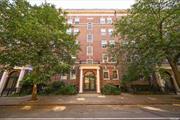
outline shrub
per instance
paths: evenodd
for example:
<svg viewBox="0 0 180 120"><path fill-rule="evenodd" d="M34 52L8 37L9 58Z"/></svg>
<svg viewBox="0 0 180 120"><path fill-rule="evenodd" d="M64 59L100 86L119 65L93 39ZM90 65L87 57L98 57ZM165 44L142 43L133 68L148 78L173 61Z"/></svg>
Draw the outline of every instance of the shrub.
<svg viewBox="0 0 180 120"><path fill-rule="evenodd" d="M67 85L62 81L56 81L52 83L48 85L47 85L43 93L44 94L49 95L49 94L64 95L72 95L77 93L76 87L72 85Z"/></svg>
<svg viewBox="0 0 180 120"><path fill-rule="evenodd" d="M43 93L46 94L53 94L57 92L57 90L58 92L60 88L61 90L65 85L66 84L62 81L57 81L53 82L47 85Z"/></svg>
<svg viewBox="0 0 180 120"><path fill-rule="evenodd" d="M120 95L121 91L120 88L117 87L111 84L106 84L108 85L104 85L102 89L102 94L109 95Z"/></svg>
<svg viewBox="0 0 180 120"><path fill-rule="evenodd" d="M77 94L77 90L75 86L71 85L66 85L60 89L55 93L57 94L68 95L72 95Z"/></svg>

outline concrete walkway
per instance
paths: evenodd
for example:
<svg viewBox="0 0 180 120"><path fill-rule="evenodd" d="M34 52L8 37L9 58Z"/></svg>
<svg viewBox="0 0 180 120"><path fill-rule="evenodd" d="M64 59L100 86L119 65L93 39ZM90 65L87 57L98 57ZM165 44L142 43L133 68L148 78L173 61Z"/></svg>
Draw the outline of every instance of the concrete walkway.
<svg viewBox="0 0 180 120"><path fill-rule="evenodd" d="M0 106L13 106L20 105L18 106L25 105L37 105L41 106L46 105L151 105L170 104L176 104L180 105L180 96L178 95L139 95L127 94L123 93L123 94L115 96L111 95L92 94L81 94L75 95L69 96L71 95L67 95L61 96L63 95L53 96L38 96L38 100L36 101L30 101L31 97L32 96L16 97L0 97Z"/></svg>

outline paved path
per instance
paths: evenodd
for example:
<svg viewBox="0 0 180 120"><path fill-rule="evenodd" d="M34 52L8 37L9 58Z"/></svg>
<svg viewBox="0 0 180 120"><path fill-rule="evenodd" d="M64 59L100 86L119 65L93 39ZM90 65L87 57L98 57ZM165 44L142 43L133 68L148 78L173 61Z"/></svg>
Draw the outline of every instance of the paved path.
<svg viewBox="0 0 180 120"><path fill-rule="evenodd" d="M16 97L0 97L0 106L4 106L23 105L36 105L40 106L47 105L136 105L140 104L142 105L146 105L173 104L180 104L180 96L176 95L137 95L127 94L123 94L116 96L114 96L110 95L106 96L99 94L77 94L79 95L75 95L69 96L70 95L60 96L39 96L37 101L30 101L31 97L32 96Z"/></svg>

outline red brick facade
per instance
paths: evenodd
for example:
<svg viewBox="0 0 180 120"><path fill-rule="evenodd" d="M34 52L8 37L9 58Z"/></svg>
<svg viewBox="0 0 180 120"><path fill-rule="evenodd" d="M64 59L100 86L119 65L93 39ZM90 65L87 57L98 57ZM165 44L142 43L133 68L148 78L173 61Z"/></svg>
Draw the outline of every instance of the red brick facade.
<svg viewBox="0 0 180 120"><path fill-rule="evenodd" d="M122 16L126 15L126 12L122 10L66 10L67 13L68 11L67 18L67 22L73 26L73 28L67 31L70 34L75 34L78 32L77 42L80 46L80 50L76 58L76 64L74 68L76 76L73 80L70 76L68 80L67 78L68 83L70 83L76 85L79 90L80 93L84 91L84 84L86 84L85 79L85 73L90 71L93 73L95 81L95 87L97 92L99 91L96 89L101 89L104 85L110 83L115 85L118 86L120 85L121 75L120 71L117 71L115 64L115 62L111 60L111 56L109 55L107 53L108 46L112 45L113 46L118 39L117 37L112 36L113 26L113 22L115 21ZM94 87L94 83L90 84L90 77L89 80L89 87L95 88ZM106 53L108 57L106 60L106 57L103 60L103 53L105 57ZM91 69L87 67L92 67L90 66L95 65L95 66L96 67ZM81 68L82 70L82 76L81 73L80 68L82 65L85 68ZM108 78L104 78L104 74L106 74L106 76ZM99 72L98 76L97 74L97 69ZM86 80L88 84L88 79ZM82 84L80 83L83 82Z"/></svg>

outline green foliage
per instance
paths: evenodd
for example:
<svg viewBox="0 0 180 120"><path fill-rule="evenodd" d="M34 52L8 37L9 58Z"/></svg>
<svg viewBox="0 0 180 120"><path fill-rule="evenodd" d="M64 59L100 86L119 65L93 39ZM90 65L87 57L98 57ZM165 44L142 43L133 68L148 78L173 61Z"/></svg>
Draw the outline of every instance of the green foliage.
<svg viewBox="0 0 180 120"><path fill-rule="evenodd" d="M102 89L101 88L102 94L109 95L120 95L121 91L120 88L118 88L115 86L111 84L108 84L104 85Z"/></svg>
<svg viewBox="0 0 180 120"><path fill-rule="evenodd" d="M178 81L177 62L177 57L180 53L180 39L179 41L180 34L179 30L180 16L179 17L180 9L179 11L180 3L176 0L138 0L132 7L128 12L128 15L123 17L115 23L115 31L116 35L121 36L122 39L120 43L116 45L115 49L113 50L112 55L114 52L118 61L123 60L119 63L125 62L125 65L129 66L136 66L136 70L135 73L146 76L150 75L156 71L157 66L160 66L165 59L167 59L171 66L175 75L175 76ZM128 74L131 73L131 67L129 67L130 69Z"/></svg>
<svg viewBox="0 0 180 120"><path fill-rule="evenodd" d="M77 92L76 88L72 85L66 85L64 82L60 81L54 81L56 82L51 82L53 83L49 84L46 86L44 91L40 93L48 95L50 94L61 95L70 95L77 94Z"/></svg>
<svg viewBox="0 0 180 120"><path fill-rule="evenodd" d="M76 90L75 86L71 85L66 85L60 89L56 92L56 94L65 95L72 95L77 94L77 90Z"/></svg>
<svg viewBox="0 0 180 120"><path fill-rule="evenodd" d="M48 4L43 4L39 6L34 6L30 5L27 1L23 0L14 0L10 2L9 0L1 0L0 3L0 54L0 65L7 69L7 68L11 69L15 66L32 66L33 70L26 76L26 80L30 81L34 84L39 84L47 82L47 80L50 80L50 77L56 73L60 73L62 71L67 71L74 62L72 56L76 55L78 47L75 43L76 36L67 34L66 30L71 27L66 23L65 13L61 9L57 10L54 5Z"/></svg>

